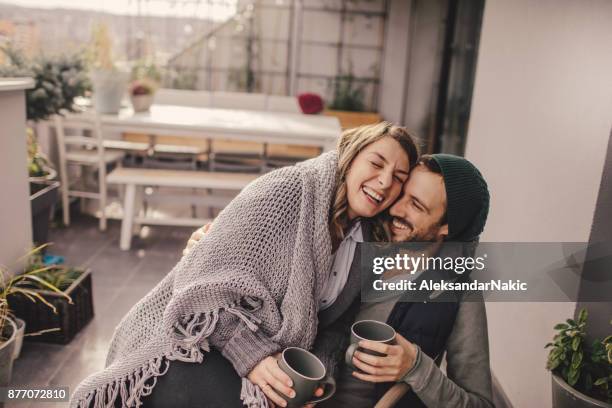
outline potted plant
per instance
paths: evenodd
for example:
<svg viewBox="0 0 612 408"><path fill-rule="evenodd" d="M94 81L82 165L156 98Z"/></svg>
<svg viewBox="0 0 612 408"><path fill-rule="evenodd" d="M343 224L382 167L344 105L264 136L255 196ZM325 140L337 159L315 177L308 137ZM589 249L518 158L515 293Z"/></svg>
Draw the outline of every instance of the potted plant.
<svg viewBox="0 0 612 408"><path fill-rule="evenodd" d="M45 299L47 303L43 305L30 302L23 297L11 296L11 306L14 314L27 322L27 328L26 337L35 332L37 341L66 344L72 340L80 330L86 326L92 319L94 315L91 271L87 269L77 268L60 265L44 265L41 250L37 249L31 253L28 265L25 269L26 273L37 271L37 277L44 281L44 284L38 281L28 282L28 289ZM58 290L56 291L50 290L49 285Z"/></svg>
<svg viewBox="0 0 612 408"><path fill-rule="evenodd" d="M33 239L35 246L47 242L48 235L49 222L52 206L57 200L57 194L60 183L56 181L57 173L46 157L40 150L32 128L26 128L27 140L28 166L30 189L30 197Z"/></svg>
<svg viewBox="0 0 612 408"><path fill-rule="evenodd" d="M0 48L7 57L9 64L0 67L0 76L5 77L28 76L35 80L35 87L26 91L26 103L27 119L30 125L40 121L45 120L63 110L74 111L74 99L79 96L83 96L92 88L87 76L85 56L79 52L72 54L53 56L41 56L32 60L26 59L20 51L9 46Z"/></svg>
<svg viewBox="0 0 612 408"><path fill-rule="evenodd" d="M141 112L148 111L154 100L155 93L161 82L162 74L158 67L153 62L144 60L140 60L132 67L132 82L130 85L130 97L134 111L137 112Z"/></svg>
<svg viewBox="0 0 612 408"><path fill-rule="evenodd" d="M121 106L121 101L124 95L129 77L128 72L118 69L114 63L112 57L112 43L108 28L105 24L99 24L93 28L92 43L90 49L90 57L92 66L91 75L91 79L93 87L93 104L96 110L101 113L117 113Z"/></svg>
<svg viewBox="0 0 612 408"><path fill-rule="evenodd" d="M326 115L338 117L343 129L355 127L367 124L371 124L380 122L381 118L379 114L375 112L365 112L364 96L365 92L363 85L359 84L357 79L349 70L349 73L336 76L333 81L333 97L332 101L325 112Z"/></svg>
<svg viewBox="0 0 612 408"><path fill-rule="evenodd" d="M130 97L133 108L135 112L143 112L148 111L154 100L154 95L156 88L155 84L150 81L144 79L142 80L134 80L130 86Z"/></svg>
<svg viewBox="0 0 612 408"><path fill-rule="evenodd" d="M567 319L566 323L559 323L553 328L559 332L554 337L553 342L546 344L546 348L551 348L546 366L552 373L553 407L558 408L564 408L601 407L612 408L612 335L607 337L603 340L595 340L589 345L586 340L587 311L584 309L579 312L578 320Z"/></svg>
<svg viewBox="0 0 612 408"><path fill-rule="evenodd" d="M32 290L32 283L46 288L51 293L61 296L70 301L70 297L63 293L56 287L39 275L48 269L47 267L35 268L22 274L11 276L6 268L2 267L0 271L0 382L0 386L6 386L10 381L15 353L17 334L18 330L12 314L12 299L25 298L27 302L40 303L54 309L54 306L46 300L44 296ZM26 254L26 257L35 252L39 252L42 247L38 247Z"/></svg>
<svg viewBox="0 0 612 408"><path fill-rule="evenodd" d="M13 320L6 316L1 322L0 335L2 340L0 340L0 386L6 386L10 383L14 358L16 333L17 329Z"/></svg>

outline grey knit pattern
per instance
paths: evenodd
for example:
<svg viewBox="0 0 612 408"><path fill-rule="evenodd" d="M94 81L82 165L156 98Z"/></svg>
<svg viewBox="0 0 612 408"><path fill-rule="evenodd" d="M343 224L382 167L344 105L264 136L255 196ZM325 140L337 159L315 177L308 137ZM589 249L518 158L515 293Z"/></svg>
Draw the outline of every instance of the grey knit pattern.
<svg viewBox="0 0 612 408"><path fill-rule="evenodd" d="M274 171L258 178L243 190L217 217L212 228L154 289L135 305L116 328L107 358L105 369L86 378L72 396L70 406L80 408L113 406L115 401L121 401L123 406L136 407L142 405L142 397L151 394L158 376L164 375L173 360L202 363L211 346L221 351L243 378L241 398L246 407L267 406L267 401L259 388L244 378L257 363L267 356L288 346L310 348L314 342L317 326L317 301L326 282L332 265L331 242L328 226L329 211L334 193L337 169L337 152L328 152L314 159Z"/></svg>

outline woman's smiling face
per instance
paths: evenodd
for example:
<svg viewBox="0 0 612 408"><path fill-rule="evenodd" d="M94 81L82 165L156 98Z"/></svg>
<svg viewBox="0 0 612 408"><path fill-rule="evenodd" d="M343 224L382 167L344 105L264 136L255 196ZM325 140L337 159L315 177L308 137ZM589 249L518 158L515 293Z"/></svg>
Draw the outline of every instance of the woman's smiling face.
<svg viewBox="0 0 612 408"><path fill-rule="evenodd" d="M346 182L348 205L348 216L350 220L358 217L373 217L390 206L398 197L402 190L403 184L408 179L410 165L408 155L397 141L390 137L383 138L366 146L354 159L346 175Z"/></svg>

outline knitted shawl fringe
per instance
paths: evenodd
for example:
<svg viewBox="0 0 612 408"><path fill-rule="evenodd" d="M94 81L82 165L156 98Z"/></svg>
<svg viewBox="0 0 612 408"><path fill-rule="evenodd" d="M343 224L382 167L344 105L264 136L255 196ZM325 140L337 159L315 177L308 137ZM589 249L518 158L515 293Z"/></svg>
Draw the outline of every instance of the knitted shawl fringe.
<svg viewBox="0 0 612 408"><path fill-rule="evenodd" d="M220 309L214 311L186 316L175 327L181 337L175 339L171 351L161 356L155 357L122 378L91 391L86 398L78 402L78 408L113 408L118 397L120 398L122 407L139 407L143 405L142 398L150 395L157 382L157 377L162 376L168 371L170 362L175 360L193 363L202 363L204 359L204 353L210 351L207 338L213 333L219 318ZM240 398L245 406L249 408L268 407L268 400L261 390L247 379L243 378ZM253 302L251 298L245 297L245 302L254 308L247 309L237 304L232 304L224 310L238 317L253 331L257 331L260 320L251 313L261 307Z"/></svg>

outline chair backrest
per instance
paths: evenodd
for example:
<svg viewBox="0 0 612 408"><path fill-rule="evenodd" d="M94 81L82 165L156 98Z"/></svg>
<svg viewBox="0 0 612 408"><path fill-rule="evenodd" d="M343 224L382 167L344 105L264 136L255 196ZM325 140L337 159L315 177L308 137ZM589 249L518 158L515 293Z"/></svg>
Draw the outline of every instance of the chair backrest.
<svg viewBox="0 0 612 408"><path fill-rule="evenodd" d="M100 120L98 114L93 112L81 113L66 113L62 115L54 115L54 122L57 139L59 157L61 166L65 166L67 152L75 150L95 150L100 161L103 162L104 152L104 146ZM72 134L75 130L78 134ZM67 149L69 145L72 149Z"/></svg>
<svg viewBox="0 0 612 408"><path fill-rule="evenodd" d="M276 112L297 113L301 113L301 109L299 105L298 101L296 97L289 96L271 95L267 95L267 101L266 110Z"/></svg>
<svg viewBox="0 0 612 408"><path fill-rule="evenodd" d="M58 140L67 145L85 145L89 147L94 147L103 149L103 140L100 120L98 115L94 112L88 112L86 113L65 113L62 115L55 115L54 119Z"/></svg>
<svg viewBox="0 0 612 408"><path fill-rule="evenodd" d="M160 88L155 95L155 103L166 105L174 105L192 107L211 107L211 92L206 91L180 90L176 89Z"/></svg>
<svg viewBox="0 0 612 408"><path fill-rule="evenodd" d="M257 93L229 92L212 92L212 105L214 108L227 109L259 110L263 112L266 108L266 95Z"/></svg>

